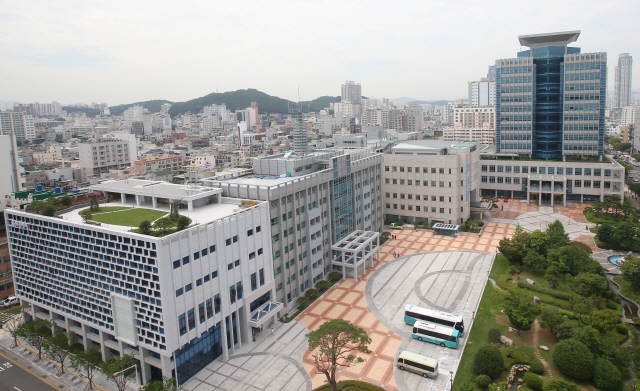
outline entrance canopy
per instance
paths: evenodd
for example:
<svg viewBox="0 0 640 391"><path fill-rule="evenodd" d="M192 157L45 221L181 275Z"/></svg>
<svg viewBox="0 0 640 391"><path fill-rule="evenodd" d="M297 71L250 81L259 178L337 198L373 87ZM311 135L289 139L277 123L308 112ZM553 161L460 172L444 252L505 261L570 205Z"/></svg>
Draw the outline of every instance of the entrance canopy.
<svg viewBox="0 0 640 391"><path fill-rule="evenodd" d="M441 223L437 223L433 225L434 233L436 235L457 236L460 225L445 224Z"/></svg>
<svg viewBox="0 0 640 391"><path fill-rule="evenodd" d="M357 230L352 233L331 247L334 252L334 257L331 264L342 267L343 279L347 278L347 269L353 273L354 280L357 282L357 276L361 270L366 275L366 266L373 268L373 259L375 254L378 261L379 259L379 233L374 231L369 231Z"/></svg>

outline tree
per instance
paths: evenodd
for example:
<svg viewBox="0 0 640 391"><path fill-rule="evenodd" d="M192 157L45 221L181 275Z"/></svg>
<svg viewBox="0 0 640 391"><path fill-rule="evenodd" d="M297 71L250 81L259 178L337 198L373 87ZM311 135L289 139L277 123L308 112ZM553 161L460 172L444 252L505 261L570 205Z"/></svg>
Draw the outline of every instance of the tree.
<svg viewBox="0 0 640 391"><path fill-rule="evenodd" d="M604 222L597 230L597 234L599 238L602 242L608 243L613 242L614 238L615 231L613 226L611 224L605 223Z"/></svg>
<svg viewBox="0 0 640 391"><path fill-rule="evenodd" d="M307 335L310 351L314 352L312 355L318 372L323 373L326 377L328 382L331 386L333 391L337 391L336 374L337 367L349 367L355 364L364 362L364 359L355 356L351 353L370 353L368 346L371 342L371 340L363 329L354 325L347 321L342 319L334 319L323 324L316 330L311 332Z"/></svg>
<svg viewBox="0 0 640 391"><path fill-rule="evenodd" d="M536 253L540 254L545 255L550 244L549 239L547 232L544 232L538 229L530 233L529 237L529 241L530 249L534 250Z"/></svg>
<svg viewBox="0 0 640 391"><path fill-rule="evenodd" d="M37 350L38 353L33 362L39 362L42 358L42 353L46 340L51 334L51 329L55 323L49 320L38 320L22 323L18 328L18 336L25 340L30 345Z"/></svg>
<svg viewBox="0 0 640 391"><path fill-rule="evenodd" d="M489 376L485 375L478 375L475 380L476 385L481 388L483 389L487 387L491 382L491 378Z"/></svg>
<svg viewBox="0 0 640 391"><path fill-rule="evenodd" d="M602 333L613 330L621 316L610 310L606 309L607 310L598 310L594 311L591 315L591 324L594 328Z"/></svg>
<svg viewBox="0 0 640 391"><path fill-rule="evenodd" d="M530 270L535 271L541 271L546 269L548 265L547 266L546 258L533 249L530 249L527 253L523 260L523 264Z"/></svg>
<svg viewBox="0 0 640 391"><path fill-rule="evenodd" d="M529 244L529 238L530 234L525 232L514 232L513 238L508 238L502 239L499 243L499 249L502 254L512 263L521 263L523 259L526 254Z"/></svg>
<svg viewBox="0 0 640 391"><path fill-rule="evenodd" d="M564 317L562 313L556 308L551 306L546 306L542 311L541 315L542 327L545 328L554 329L558 326L564 322Z"/></svg>
<svg viewBox="0 0 640 391"><path fill-rule="evenodd" d="M179 231L183 230L189 226L190 222L189 218L185 216L180 216L177 221L177 228Z"/></svg>
<svg viewBox="0 0 640 391"><path fill-rule="evenodd" d="M92 212L96 212L100 211L99 205L96 199L95 198L91 198L90 201L90 209Z"/></svg>
<svg viewBox="0 0 640 391"><path fill-rule="evenodd" d="M496 328L490 328L488 332L489 341L493 343L498 343L500 342L501 332Z"/></svg>
<svg viewBox="0 0 640 391"><path fill-rule="evenodd" d="M145 220L141 222L138 228L141 234L150 235L152 231L152 226L150 221L149 220Z"/></svg>
<svg viewBox="0 0 640 391"><path fill-rule="evenodd" d="M625 257L625 261L620 268L625 280L633 286L633 288L637 290L640 289L640 258L630 257Z"/></svg>
<svg viewBox="0 0 640 391"><path fill-rule="evenodd" d="M606 359L600 358L596 358L593 370L593 380L597 388L606 391L616 391L620 389L622 379L621 374L617 367Z"/></svg>
<svg viewBox="0 0 640 391"><path fill-rule="evenodd" d="M571 305L572 309L579 317L579 321L582 322L583 316L588 315L592 312L593 308L592 305L591 300L583 297L577 297L572 300Z"/></svg>
<svg viewBox="0 0 640 391"><path fill-rule="evenodd" d="M560 247L566 245L571 241L566 233L563 224L558 219L548 226L546 232L550 246L555 247Z"/></svg>
<svg viewBox="0 0 640 391"><path fill-rule="evenodd" d="M100 366L107 379L114 383L118 391L125 391L129 382L131 382L135 376L135 372L137 369L137 362L132 353L128 355L120 356L115 356Z"/></svg>
<svg viewBox="0 0 640 391"><path fill-rule="evenodd" d="M89 348L74 355L71 355L70 360L70 367L80 376L88 381L88 389L93 390L93 379L95 375L99 370L98 366L102 363L100 348L98 345L94 345Z"/></svg>
<svg viewBox="0 0 640 391"><path fill-rule="evenodd" d="M636 209L634 205L629 199L625 198L621 207L621 209L625 216L627 216L635 211Z"/></svg>
<svg viewBox="0 0 640 391"><path fill-rule="evenodd" d="M545 275L545 279L546 278L549 285L551 287L555 289L559 286L559 277L560 273L557 266L554 263L547 268Z"/></svg>
<svg viewBox="0 0 640 391"><path fill-rule="evenodd" d="M154 379L141 388L141 391L176 391L176 385L175 378L169 378L163 376L162 380Z"/></svg>
<svg viewBox="0 0 640 391"><path fill-rule="evenodd" d="M515 327L518 331L518 335L520 335L520 330L530 325L536 319L537 311L532 300L528 297L515 293L511 293L505 300L505 305L504 312L508 317L513 327Z"/></svg>
<svg viewBox="0 0 640 391"><path fill-rule="evenodd" d="M531 373L526 373L523 377L524 382L526 383L529 388L536 390L542 389L543 383L542 379L537 374Z"/></svg>
<svg viewBox="0 0 640 391"><path fill-rule="evenodd" d="M23 320L25 307L24 306L20 306L16 308L19 313L12 319L6 322L2 325L2 329L9 333L9 334L13 340L13 344L9 347L12 349L18 346L19 328Z"/></svg>
<svg viewBox="0 0 640 391"><path fill-rule="evenodd" d="M616 244L624 249L628 249L635 243L637 238L636 231L630 224L626 223L622 223L617 226L615 230L614 236L614 240Z"/></svg>
<svg viewBox="0 0 640 391"><path fill-rule="evenodd" d="M489 377L494 378L500 375L504 368L504 360L502 355L497 347L493 345L487 345L480 348L477 352L474 358L474 368L477 373L489 376Z"/></svg>
<svg viewBox="0 0 640 391"><path fill-rule="evenodd" d="M596 198L593 202L591 206L592 210L597 214L601 214L604 206L603 202L599 199L601 198Z"/></svg>
<svg viewBox="0 0 640 391"><path fill-rule="evenodd" d="M73 202L73 198L71 196L67 195L66 195L61 198L61 204L64 206L71 206Z"/></svg>
<svg viewBox="0 0 640 391"><path fill-rule="evenodd" d="M545 391L580 391L580 389L575 383L571 383L563 380L553 380L545 385L544 390Z"/></svg>
<svg viewBox="0 0 640 391"><path fill-rule="evenodd" d="M44 208L46 205L43 201L37 200L35 200L31 202L29 206L29 210L40 213Z"/></svg>
<svg viewBox="0 0 640 391"><path fill-rule="evenodd" d="M56 329L52 336L51 336L46 339L43 347L47 356L60 365L60 368L56 376L62 376L65 372L65 359L70 355L69 348L77 341L77 335L73 332L68 334L64 331L60 329Z"/></svg>
<svg viewBox="0 0 640 391"><path fill-rule="evenodd" d="M533 359L530 364L530 368L531 372L536 374L539 375L544 375L545 369L544 370L544 365L542 363L539 359Z"/></svg>
<svg viewBox="0 0 640 391"><path fill-rule="evenodd" d="M154 223L154 227L160 229L162 233L162 235L165 235L169 229L173 227L173 222L170 218L166 217L165 217L158 220Z"/></svg>
<svg viewBox="0 0 640 391"><path fill-rule="evenodd" d="M43 208L42 213L42 214L46 216L51 217L55 216L56 210L55 206L51 205L47 205Z"/></svg>
<svg viewBox="0 0 640 391"><path fill-rule="evenodd" d="M91 209L85 209L81 211L80 210L79 214L85 223L86 223L92 219L92 213Z"/></svg>
<svg viewBox="0 0 640 391"><path fill-rule="evenodd" d="M580 274L573 279L571 285L573 290L580 295L584 297L601 296L603 292L608 288L608 282L606 277L591 273L584 273Z"/></svg>
<svg viewBox="0 0 640 391"><path fill-rule="evenodd" d="M571 378L582 380L587 380L591 379L594 362L593 354L589 350L583 343L573 339L569 339L558 342L555 347L552 354L553 362L563 374Z"/></svg>
<svg viewBox="0 0 640 391"><path fill-rule="evenodd" d="M600 343L601 335L596 329L591 326L587 326L576 329L573 333L572 338L582 343L595 355L600 352Z"/></svg>
<svg viewBox="0 0 640 391"><path fill-rule="evenodd" d="M553 332L559 340L563 340L571 338L574 332L574 328L573 324L566 321L552 329Z"/></svg>

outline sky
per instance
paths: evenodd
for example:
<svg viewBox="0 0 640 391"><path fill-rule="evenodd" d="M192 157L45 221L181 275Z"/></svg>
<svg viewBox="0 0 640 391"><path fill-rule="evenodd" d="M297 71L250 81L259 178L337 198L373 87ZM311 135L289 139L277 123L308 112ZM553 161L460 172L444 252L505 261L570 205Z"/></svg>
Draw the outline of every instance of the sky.
<svg viewBox="0 0 640 391"><path fill-rule="evenodd" d="M338 96L345 79L361 83L363 96L379 98L409 97L424 100L453 99L467 97L467 82L486 76L488 66L500 58L513 58L520 49L518 35L574 30L583 31L574 46L582 47L582 52L608 52L608 90L613 91L613 70L620 53L627 52L635 57L634 90L640 90L640 35L637 18L640 13L640 1L563 0L495 1L301 1L187 1L117 1L21 1L3 0L0 15L0 100L76 103L107 102L110 106L154 99L184 101L211 93L253 88L272 95L297 101L298 88L303 101L325 95Z"/></svg>

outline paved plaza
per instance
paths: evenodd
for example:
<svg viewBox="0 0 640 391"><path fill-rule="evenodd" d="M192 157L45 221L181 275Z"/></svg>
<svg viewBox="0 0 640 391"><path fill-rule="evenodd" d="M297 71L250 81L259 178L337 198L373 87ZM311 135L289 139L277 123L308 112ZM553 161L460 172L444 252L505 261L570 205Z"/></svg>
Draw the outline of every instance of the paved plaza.
<svg viewBox="0 0 640 391"><path fill-rule="evenodd" d="M490 221L505 223L520 224L524 231L531 232L538 229L543 231L547 229L548 225L557 220L561 221L564 226L565 231L571 240L575 239L582 235L596 236L588 230L592 226L596 224L585 222L578 222L562 214L556 212L554 207L546 206L540 206L537 212L529 212L521 215L512 220L499 219L492 217Z"/></svg>

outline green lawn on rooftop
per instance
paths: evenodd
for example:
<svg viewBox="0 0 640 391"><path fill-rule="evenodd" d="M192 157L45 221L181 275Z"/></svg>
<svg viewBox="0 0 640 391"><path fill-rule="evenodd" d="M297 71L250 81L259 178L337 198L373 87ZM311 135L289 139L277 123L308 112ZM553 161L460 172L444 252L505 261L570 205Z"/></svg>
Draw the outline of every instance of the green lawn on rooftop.
<svg viewBox="0 0 640 391"><path fill-rule="evenodd" d="M168 214L169 213L152 209L138 208L130 209L129 209L104 213L93 214L91 220L107 224L126 226L137 228L143 220L148 220L151 222Z"/></svg>

